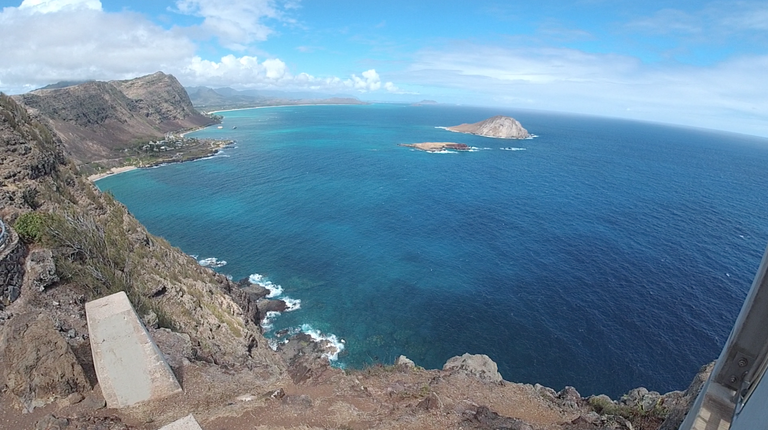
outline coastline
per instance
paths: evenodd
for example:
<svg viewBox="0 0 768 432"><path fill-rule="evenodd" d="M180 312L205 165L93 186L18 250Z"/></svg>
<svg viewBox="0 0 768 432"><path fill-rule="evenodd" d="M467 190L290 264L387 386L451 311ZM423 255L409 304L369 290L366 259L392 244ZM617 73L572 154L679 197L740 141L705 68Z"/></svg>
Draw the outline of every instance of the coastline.
<svg viewBox="0 0 768 432"><path fill-rule="evenodd" d="M132 165L127 166L112 168L107 171L103 173L95 174L88 176L87 180L94 182L110 176L138 169L139 167Z"/></svg>
<svg viewBox="0 0 768 432"><path fill-rule="evenodd" d="M213 126L217 125L215 124L216 123L205 126L202 126L197 128L180 133L181 138L182 137L185 137L186 134L195 132L200 131L212 126Z"/></svg>
<svg viewBox="0 0 768 432"><path fill-rule="evenodd" d="M306 106L326 106L349 105L355 106L358 105L368 105L366 104L334 104L330 103L320 104L313 104L310 103L306 104L293 104L273 105L259 106L239 108L225 109L222 110L208 111L205 113L210 114L225 112L245 110L267 108L287 107Z"/></svg>
<svg viewBox="0 0 768 432"><path fill-rule="evenodd" d="M86 178L92 183L110 176L123 173L141 168L150 168L165 164L189 162L203 159L215 156L222 150L228 146L232 145L234 141L221 141L214 147L212 147L210 152L204 155L187 159L180 159L162 160L146 165L130 165L115 167L111 168L105 172L101 173L93 174ZM207 128L210 126L206 126L191 131L185 132L188 133Z"/></svg>

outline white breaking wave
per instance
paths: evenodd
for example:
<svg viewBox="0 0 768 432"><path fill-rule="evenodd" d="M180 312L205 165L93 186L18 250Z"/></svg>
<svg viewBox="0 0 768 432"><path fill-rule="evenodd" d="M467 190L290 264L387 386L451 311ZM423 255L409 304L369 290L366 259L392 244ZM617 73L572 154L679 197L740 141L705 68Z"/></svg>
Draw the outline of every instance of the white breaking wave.
<svg viewBox="0 0 768 432"><path fill-rule="evenodd" d="M286 303L287 309L286 307L286 312L294 311L300 309L301 307L301 300L299 299L293 299L288 297L284 297L280 299L282 300Z"/></svg>
<svg viewBox="0 0 768 432"><path fill-rule="evenodd" d="M227 261L223 260L218 260L218 259L214 257L209 257L211 258L207 258L199 260L198 263L203 266L211 268L218 268L223 266L227 264Z"/></svg>
<svg viewBox="0 0 768 432"><path fill-rule="evenodd" d="M307 334L316 342L326 342L326 353L322 355L330 361L334 361L338 360L338 354L344 349L345 345L336 335L331 334L327 335L315 329L308 324L303 324L301 327L301 332Z"/></svg>
<svg viewBox="0 0 768 432"><path fill-rule="evenodd" d="M261 326L264 331L268 331L273 329L274 326L273 321L276 317L280 316L281 313L276 311L270 311L266 313L265 317L260 323Z"/></svg>
<svg viewBox="0 0 768 432"><path fill-rule="evenodd" d="M500 150L511 151L521 151L528 150L525 148L519 148L511 147L507 147L505 148L500 148Z"/></svg>
<svg viewBox="0 0 768 432"><path fill-rule="evenodd" d="M273 283L263 275L256 273L249 276L249 281L254 284L261 285L269 291L268 298L274 298L282 295L283 291L282 286Z"/></svg>

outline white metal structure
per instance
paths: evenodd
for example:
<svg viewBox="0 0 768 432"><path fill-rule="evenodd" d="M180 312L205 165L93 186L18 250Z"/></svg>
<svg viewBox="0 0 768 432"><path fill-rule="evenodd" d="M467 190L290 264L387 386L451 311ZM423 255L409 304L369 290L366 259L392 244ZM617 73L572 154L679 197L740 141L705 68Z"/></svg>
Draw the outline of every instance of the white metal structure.
<svg viewBox="0 0 768 432"><path fill-rule="evenodd" d="M768 249L766 249L756 276L731 333L715 365L713 372L681 425L681 429L768 429L768 378L763 379L768 368Z"/></svg>

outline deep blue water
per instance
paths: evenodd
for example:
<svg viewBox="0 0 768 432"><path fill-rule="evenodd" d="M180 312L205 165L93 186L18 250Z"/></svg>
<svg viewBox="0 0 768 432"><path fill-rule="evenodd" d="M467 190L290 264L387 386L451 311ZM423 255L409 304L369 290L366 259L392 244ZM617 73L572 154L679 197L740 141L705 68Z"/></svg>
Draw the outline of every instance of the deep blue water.
<svg viewBox="0 0 768 432"><path fill-rule="evenodd" d="M639 385L662 392L686 388L698 368L718 355L739 310L768 241L768 139L611 119L520 111L504 111L464 107L373 105L287 107L226 112L222 129L210 128L194 136L236 139L237 145L210 159L126 173L98 181L99 188L111 191L152 231L188 253L229 262L218 270L237 279L258 273L284 289L281 296L302 301L299 309L272 319L273 330L301 327L336 336L346 342L336 364L351 367L392 362L402 353L426 368L439 368L449 357L467 352L489 354L506 380L542 384L558 389L573 384L582 394L603 393L616 397ZM514 115L537 139L513 141L456 134L435 127L478 121L496 114ZM423 141L460 141L483 150L468 153L428 154L395 145ZM526 148L519 151L502 151L501 147Z"/></svg>

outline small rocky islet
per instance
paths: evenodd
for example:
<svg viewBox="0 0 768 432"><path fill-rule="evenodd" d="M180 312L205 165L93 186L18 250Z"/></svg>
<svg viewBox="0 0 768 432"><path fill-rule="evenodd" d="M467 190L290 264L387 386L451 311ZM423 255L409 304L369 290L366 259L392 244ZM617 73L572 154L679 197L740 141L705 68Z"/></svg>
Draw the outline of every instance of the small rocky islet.
<svg viewBox="0 0 768 432"><path fill-rule="evenodd" d="M511 117L498 115L476 123L466 123L455 126L446 127L446 130L453 132L472 134L486 137L508 139L526 139L532 136L517 120Z"/></svg>
<svg viewBox="0 0 768 432"><path fill-rule="evenodd" d="M466 123L454 126L446 127L445 129L452 132L471 134L485 137L507 139L527 139L533 137L515 118L498 115L476 123ZM473 149L468 144L452 142L421 142L423 143L403 144L398 144L402 146L433 153L437 152L454 151L469 151Z"/></svg>

